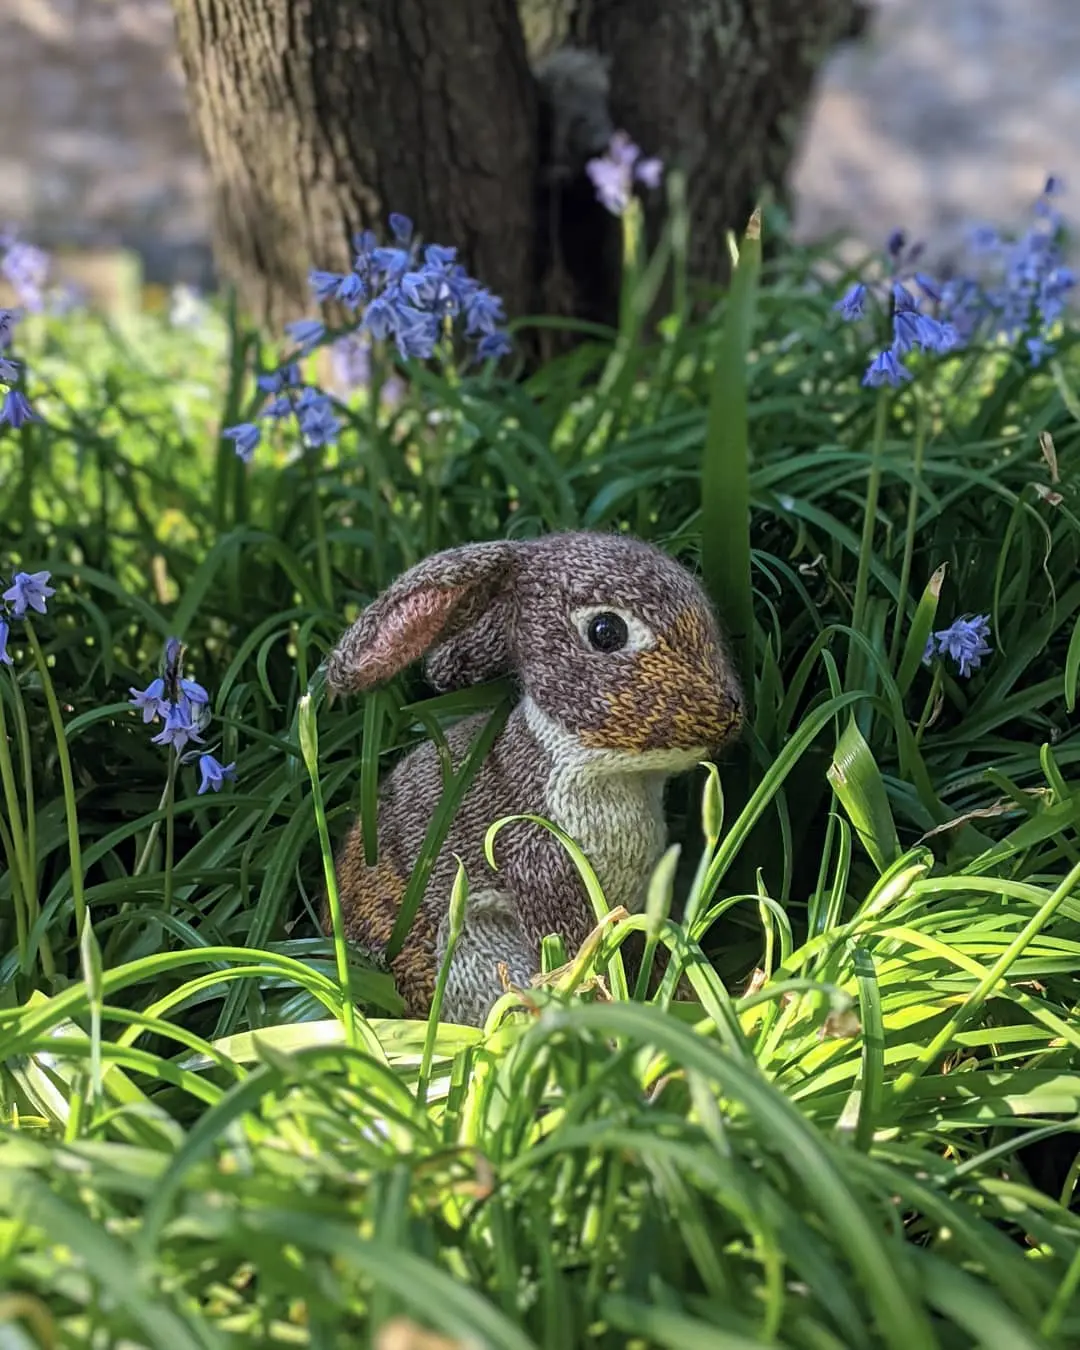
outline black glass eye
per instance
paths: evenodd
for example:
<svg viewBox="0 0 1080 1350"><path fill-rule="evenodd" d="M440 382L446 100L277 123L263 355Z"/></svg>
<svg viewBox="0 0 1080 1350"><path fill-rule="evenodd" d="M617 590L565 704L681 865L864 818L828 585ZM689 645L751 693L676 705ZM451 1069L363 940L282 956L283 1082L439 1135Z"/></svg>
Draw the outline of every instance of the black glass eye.
<svg viewBox="0 0 1080 1350"><path fill-rule="evenodd" d="M626 645L629 636L626 621L614 612L602 612L593 616L589 621L586 634L588 642L597 651L607 653L618 651Z"/></svg>

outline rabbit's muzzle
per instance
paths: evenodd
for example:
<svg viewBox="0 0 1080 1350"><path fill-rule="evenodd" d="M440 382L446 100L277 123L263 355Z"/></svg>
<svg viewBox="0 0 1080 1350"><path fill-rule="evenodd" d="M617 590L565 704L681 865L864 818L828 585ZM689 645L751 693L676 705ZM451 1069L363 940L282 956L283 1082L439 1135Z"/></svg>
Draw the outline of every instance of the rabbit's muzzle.
<svg viewBox="0 0 1080 1350"><path fill-rule="evenodd" d="M638 653L624 680L606 695L607 710L602 722L584 731L580 739L588 747L640 754L650 751L716 751L736 734L741 724L741 697L738 683L709 623L695 611L685 611L651 649Z"/></svg>

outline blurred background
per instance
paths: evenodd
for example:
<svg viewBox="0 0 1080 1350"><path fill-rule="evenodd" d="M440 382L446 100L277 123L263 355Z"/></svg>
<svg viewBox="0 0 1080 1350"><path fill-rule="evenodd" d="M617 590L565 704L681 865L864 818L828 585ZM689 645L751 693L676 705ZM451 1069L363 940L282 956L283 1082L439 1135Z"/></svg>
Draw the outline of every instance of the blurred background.
<svg viewBox="0 0 1080 1350"><path fill-rule="evenodd" d="M825 63L802 136L792 181L798 235L807 240L841 229L875 245L898 224L926 240L930 255L949 254L973 220L1015 225L1051 170L1080 185L1080 18L1075 0L871 0L869 27L859 40L842 44ZM170 0L7 0L0 56L0 225L15 226L26 240L63 253L59 271L104 300L140 284L211 283L209 178L189 123ZM1065 196L1062 209L1074 224L1080 207L1080 193Z"/></svg>

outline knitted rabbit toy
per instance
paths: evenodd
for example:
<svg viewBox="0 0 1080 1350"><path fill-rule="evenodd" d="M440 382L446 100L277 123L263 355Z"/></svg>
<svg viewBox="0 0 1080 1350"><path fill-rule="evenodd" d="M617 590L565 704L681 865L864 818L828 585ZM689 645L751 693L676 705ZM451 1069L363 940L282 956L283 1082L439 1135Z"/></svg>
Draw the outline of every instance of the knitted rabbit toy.
<svg viewBox="0 0 1080 1350"><path fill-rule="evenodd" d="M505 815L534 814L552 820L579 843L597 874L609 905L640 909L648 879L666 844L663 789L667 778L706 758L737 732L740 720L740 691L706 596L691 574L660 550L630 537L578 531L529 540L471 544L442 551L408 570L371 604L344 635L327 663L327 686L336 693L359 692L388 679L425 654L427 679L443 692L502 676L513 677L520 697L473 779L443 843L405 945L389 964L410 1017L427 1016L447 938L449 896L460 855L470 884L464 927L455 950L441 1016L446 1020L478 1026L503 990L500 962L512 983L524 987L538 970L540 941L559 933L573 952L596 922L579 874L562 844L545 828L524 820L507 824L495 840L496 872L484 860L484 836L491 823ZM380 792L377 864L366 866L359 821L348 836L335 864L346 936L377 957L385 949L427 826L443 789L436 747L427 742L412 751L391 770ZM454 724L445 735L456 771L487 717L485 712Z"/></svg>

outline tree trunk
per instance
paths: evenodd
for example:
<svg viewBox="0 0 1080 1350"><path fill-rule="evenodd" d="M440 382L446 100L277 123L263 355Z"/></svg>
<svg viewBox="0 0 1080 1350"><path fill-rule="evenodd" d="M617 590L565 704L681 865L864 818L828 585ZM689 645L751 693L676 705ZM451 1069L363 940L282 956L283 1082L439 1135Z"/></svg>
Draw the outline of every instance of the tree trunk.
<svg viewBox="0 0 1080 1350"><path fill-rule="evenodd" d="M690 265L693 274L718 281L727 266L726 228L742 229L766 188L780 201L815 75L822 61L839 39L859 33L866 18L863 0L663 0L582 0L573 28L577 40L596 47L612 59L612 110L616 124L625 128L646 153L686 171L691 224Z"/></svg>
<svg viewBox="0 0 1080 1350"><path fill-rule="evenodd" d="M512 0L174 0L178 36L195 126L210 166L216 201L216 258L222 275L236 285L241 305L253 317L279 334L283 323L313 312L306 279L309 267L348 270L351 235L366 227L382 229L391 210L408 214L428 241L458 246L480 281L504 298L508 314L528 312L531 286L536 145L535 93Z"/></svg>
<svg viewBox="0 0 1080 1350"><path fill-rule="evenodd" d="M616 311L618 233L604 217L581 166L556 205L563 277L547 267L552 251L551 191L544 180L535 89L528 63L566 41L594 47L612 59L612 115L649 154L687 170L692 220L691 266L699 277L722 280L726 261L725 228L741 228L765 186L781 189L815 71L834 40L853 31L863 0L603 0L451 0L174 0L178 34L196 128L210 164L217 202L217 260L222 275L237 286L243 308L273 330L313 310L305 281L310 266L342 271L349 265L349 237L360 228L382 226L390 210L411 215L425 239L457 246L474 275L504 299L510 317L546 310L612 321Z"/></svg>

